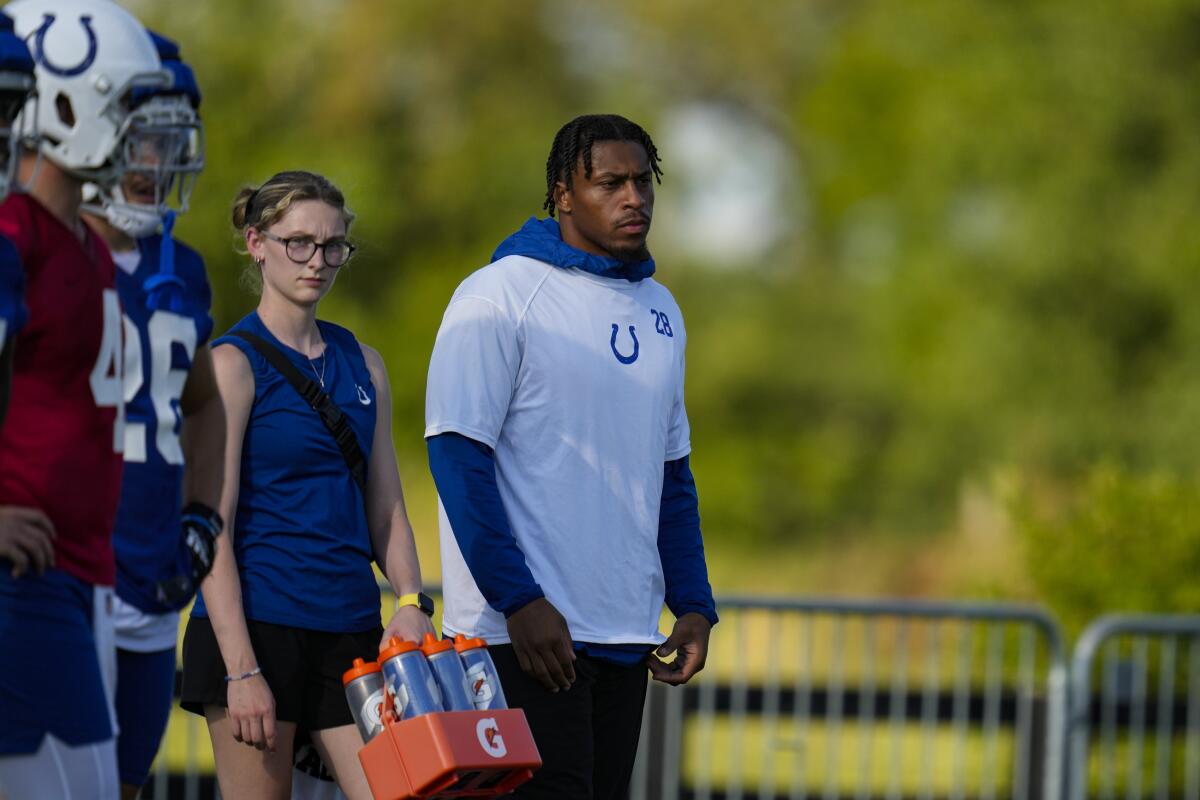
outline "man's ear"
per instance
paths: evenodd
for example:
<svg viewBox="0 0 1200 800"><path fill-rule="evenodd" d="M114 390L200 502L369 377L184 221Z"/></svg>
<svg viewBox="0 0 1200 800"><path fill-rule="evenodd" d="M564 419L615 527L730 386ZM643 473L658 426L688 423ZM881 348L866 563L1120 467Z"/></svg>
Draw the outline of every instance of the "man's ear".
<svg viewBox="0 0 1200 800"><path fill-rule="evenodd" d="M572 193L564 181L558 181L555 186L553 193L554 204L556 208L560 213L569 214L572 212Z"/></svg>

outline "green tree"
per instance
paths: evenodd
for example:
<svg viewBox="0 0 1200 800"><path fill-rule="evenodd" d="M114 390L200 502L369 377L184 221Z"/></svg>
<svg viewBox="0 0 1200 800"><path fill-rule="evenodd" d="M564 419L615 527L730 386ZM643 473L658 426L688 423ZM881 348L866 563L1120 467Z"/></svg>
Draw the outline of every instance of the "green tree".
<svg viewBox="0 0 1200 800"><path fill-rule="evenodd" d="M545 154L556 127L579 112L617 110L656 130L679 107L702 102L763 125L794 159L797 190L785 202L794 228L766 259L714 269L655 244L661 274L686 310L689 334L689 406L708 537L768 547L862 530L904 533L944 529L964 483L1000 468L1072 491L1099 461L1192 475L1200 464L1200 428L1189 413L1200 398L1200 264L1200 103L1200 6L1193 0L1034 3L979 0L762 2L570 2L386 3L379 0L179 4L146 0L136 10L182 45L204 88L210 165L178 230L209 259L222 325L244 313L254 301L234 285L240 262L231 248L227 206L239 185L295 165L326 172L342 184L360 218L353 233L363 247L322 313L349 323L385 354L394 384L397 442L410 484L429 494L421 441L424 371L442 308L456 283L487 260L495 243L540 208ZM662 198L679 189L671 151L665 149Z"/></svg>

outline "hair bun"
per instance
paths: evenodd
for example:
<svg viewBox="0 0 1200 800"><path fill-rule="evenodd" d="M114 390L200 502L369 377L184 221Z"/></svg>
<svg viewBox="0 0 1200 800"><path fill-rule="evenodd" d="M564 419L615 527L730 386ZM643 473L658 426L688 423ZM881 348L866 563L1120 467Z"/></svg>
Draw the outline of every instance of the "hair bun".
<svg viewBox="0 0 1200 800"><path fill-rule="evenodd" d="M232 210L232 223L235 228L240 231L244 230L249 223L251 207L259 189L247 186L241 189L235 199Z"/></svg>

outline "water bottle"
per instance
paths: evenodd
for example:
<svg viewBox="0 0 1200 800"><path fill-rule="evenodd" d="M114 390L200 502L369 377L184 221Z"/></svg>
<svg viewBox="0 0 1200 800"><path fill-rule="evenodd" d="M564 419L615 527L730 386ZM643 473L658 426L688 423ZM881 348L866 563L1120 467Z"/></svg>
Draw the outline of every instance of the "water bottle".
<svg viewBox="0 0 1200 800"><path fill-rule="evenodd" d="M385 648L380 652L379 659L386 689L391 694L397 717L401 720L409 719L423 714L442 710L441 696L429 665L417 644L392 637Z"/></svg>
<svg viewBox="0 0 1200 800"><path fill-rule="evenodd" d="M484 640L480 638L469 638L459 633L455 638L454 646L462 661L467 678L467 686L471 693L474 708L478 710L503 709L507 707L506 701L496 668Z"/></svg>
<svg viewBox="0 0 1200 800"><path fill-rule="evenodd" d="M433 634L427 632L421 647L441 691L443 708L448 711L463 711L476 709L468 689L466 672L452 641L448 639L437 640Z"/></svg>
<svg viewBox="0 0 1200 800"><path fill-rule="evenodd" d="M378 662L366 662L361 658L355 658L352 667L343 674L343 683L348 704L364 743L368 742L383 729L384 681Z"/></svg>

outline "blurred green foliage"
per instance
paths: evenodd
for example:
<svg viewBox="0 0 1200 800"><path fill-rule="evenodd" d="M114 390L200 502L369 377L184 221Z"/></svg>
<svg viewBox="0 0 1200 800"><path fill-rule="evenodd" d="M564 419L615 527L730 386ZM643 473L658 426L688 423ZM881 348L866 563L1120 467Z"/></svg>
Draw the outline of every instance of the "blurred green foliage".
<svg viewBox="0 0 1200 800"><path fill-rule="evenodd" d="M697 103L768 130L791 158L783 213L788 233L761 257L712 266L651 239L661 271L688 317L689 409L707 537L762 548L862 531L911 533L945 528L965 482L998 468L1074 491L1097 461L1191 475L1200 460L1200 274L1200 4L1192 0L886 2L882 0L587 2L508 0L391 3L380 0L212 0L191 4L143 0L133 10L179 42L202 82L210 164L178 233L205 253L216 290L219 325L231 323L255 302L238 288L227 208L238 186L292 166L324 171L340 183L360 218L353 233L362 248L322 310L384 353L394 385L397 445L410 483L426 481L422 440L425 365L445 302L460 279L487 262L495 243L541 207L546 152L557 127L580 112L615 111L640 121L655 137L676 110ZM664 145L659 219L680 183L678 158ZM1137 489L1105 499L1121 526L1136 511ZM1071 529L1105 537L1118 525L1077 522ZM735 141L717 160L746 158Z"/></svg>
<svg viewBox="0 0 1200 800"><path fill-rule="evenodd" d="M1200 517L1200 477L1184 479L1167 474L1136 474L1112 464L1102 464L1093 469L1077 497L1054 513L1034 510L1026 499L1018 516L1032 576L1046 602L1054 607L1072 635L1098 616L1115 609L1140 612L1194 611L1200 607L1200 584L1193 577L1200 573L1200 549L1197 545L1196 522Z"/></svg>

